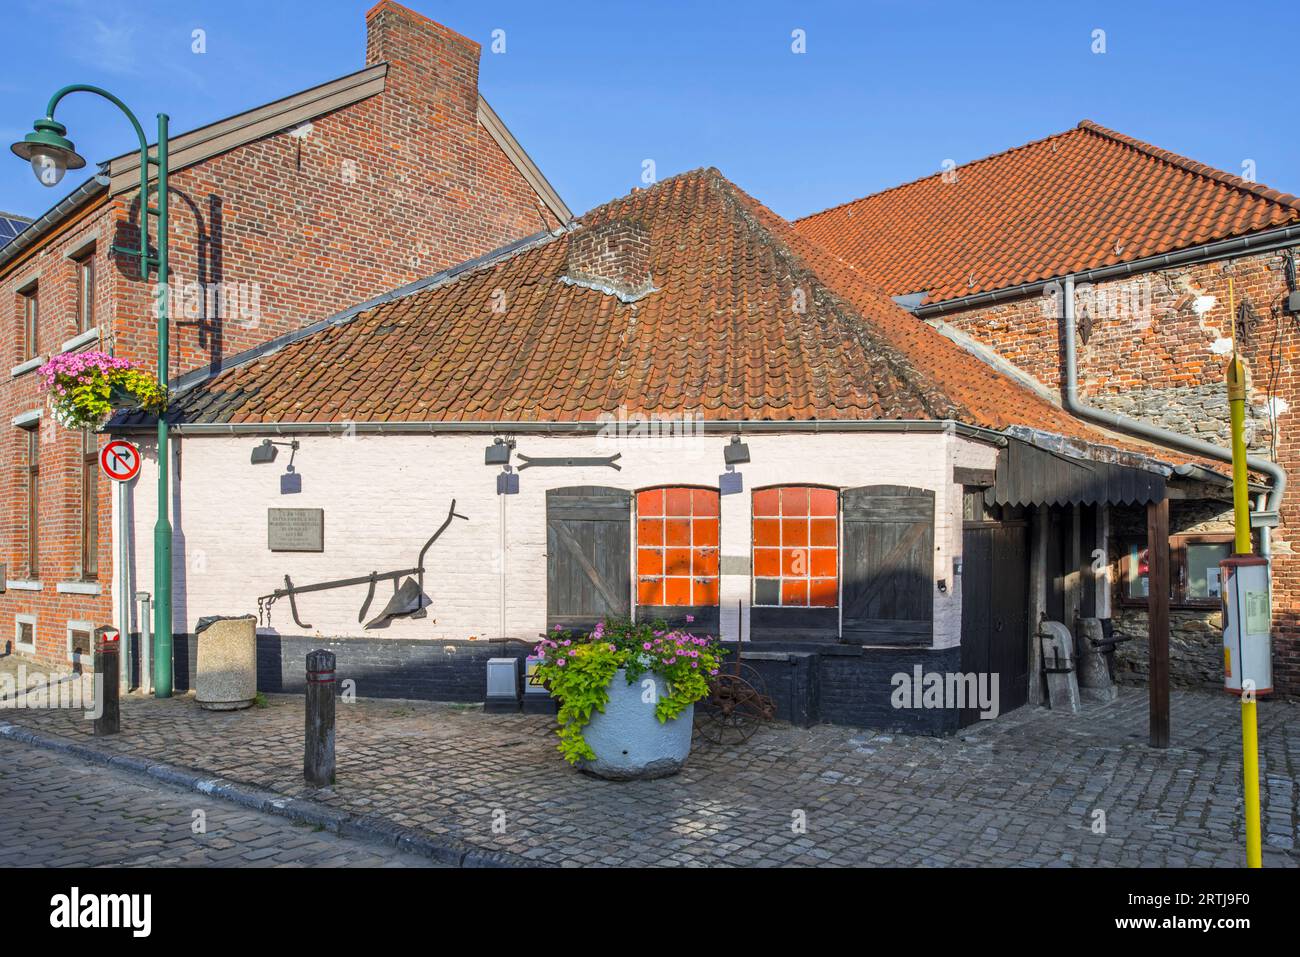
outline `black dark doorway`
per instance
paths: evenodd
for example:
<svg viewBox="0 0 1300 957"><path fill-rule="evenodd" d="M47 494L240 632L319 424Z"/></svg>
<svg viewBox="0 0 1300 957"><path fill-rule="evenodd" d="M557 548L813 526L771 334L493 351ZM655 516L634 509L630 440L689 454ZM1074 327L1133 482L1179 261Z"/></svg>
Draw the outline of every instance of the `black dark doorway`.
<svg viewBox="0 0 1300 957"><path fill-rule="evenodd" d="M1027 703L1029 662L1027 526L1022 522L967 522L963 532L962 625L961 664L962 673L997 676L999 714L1004 714ZM961 725L965 726L979 720L979 708L966 708L961 713Z"/></svg>

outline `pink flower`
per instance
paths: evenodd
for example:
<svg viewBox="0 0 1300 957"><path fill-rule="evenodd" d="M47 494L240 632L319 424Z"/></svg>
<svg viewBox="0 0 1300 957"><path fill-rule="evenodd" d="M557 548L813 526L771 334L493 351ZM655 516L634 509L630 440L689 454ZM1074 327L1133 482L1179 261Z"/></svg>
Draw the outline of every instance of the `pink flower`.
<svg viewBox="0 0 1300 957"><path fill-rule="evenodd" d="M685 620L688 624L690 623L694 623L695 619L696 618L692 615L689 614L685 616Z"/></svg>
<svg viewBox="0 0 1300 957"><path fill-rule="evenodd" d="M643 650L649 651L652 647L651 643L646 642L642 644Z"/></svg>
<svg viewBox="0 0 1300 957"><path fill-rule="evenodd" d="M566 662L566 658L559 658L557 661L557 665L561 667L565 666Z"/></svg>

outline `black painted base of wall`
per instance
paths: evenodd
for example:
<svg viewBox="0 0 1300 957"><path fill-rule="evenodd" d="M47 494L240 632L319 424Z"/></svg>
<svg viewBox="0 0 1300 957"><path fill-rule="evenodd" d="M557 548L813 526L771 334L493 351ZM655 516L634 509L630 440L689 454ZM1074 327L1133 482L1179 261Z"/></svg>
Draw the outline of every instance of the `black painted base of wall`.
<svg viewBox="0 0 1300 957"><path fill-rule="evenodd" d="M959 713L957 709L894 707L895 674L906 674L910 681L918 664L924 672L955 672L960 666L960 648L943 649L867 647L830 643L813 645L805 642L785 644L767 641L743 647L741 661L757 670L766 684L766 693L776 701L778 718L802 726L827 723L914 734L941 735L958 731ZM734 654L736 643L725 643L725 647Z"/></svg>
<svg viewBox="0 0 1300 957"><path fill-rule="evenodd" d="M741 661L757 670L776 704L778 718L800 726L827 723L914 734L941 735L956 732L960 715L955 709L894 707L895 674L911 676L916 665L926 672L948 673L960 669L960 649L871 648L833 643L782 642L745 643ZM483 703L486 695L486 662L493 657L525 658L534 646L520 641L435 641L415 639L322 639L297 636L257 636L258 690L270 693L302 693L305 688L305 657L311 650L324 649L335 653L340 691L351 689L360 697ZM177 635L174 640L175 690L184 691L194 688L196 643L194 635ZM138 636L132 635L133 660L138 661ZM733 655L736 643L724 644Z"/></svg>

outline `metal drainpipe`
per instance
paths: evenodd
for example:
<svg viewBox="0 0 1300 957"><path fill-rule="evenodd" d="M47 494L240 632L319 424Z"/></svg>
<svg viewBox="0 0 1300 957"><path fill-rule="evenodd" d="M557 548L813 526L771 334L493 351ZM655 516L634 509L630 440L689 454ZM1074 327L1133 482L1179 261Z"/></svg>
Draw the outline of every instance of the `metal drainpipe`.
<svg viewBox="0 0 1300 957"><path fill-rule="evenodd" d="M1079 400L1075 332L1075 277L1069 274L1064 281L1063 299L1064 345L1064 373L1063 401L1066 410L1079 417L1100 425L1199 455L1230 463L1232 459L1232 450L1182 435L1121 414L1097 409ZM1267 497L1267 511L1279 512L1287 484L1287 474L1276 462L1250 455L1246 461L1250 468L1267 474L1273 482ZM1270 555L1269 528L1260 527L1261 555Z"/></svg>

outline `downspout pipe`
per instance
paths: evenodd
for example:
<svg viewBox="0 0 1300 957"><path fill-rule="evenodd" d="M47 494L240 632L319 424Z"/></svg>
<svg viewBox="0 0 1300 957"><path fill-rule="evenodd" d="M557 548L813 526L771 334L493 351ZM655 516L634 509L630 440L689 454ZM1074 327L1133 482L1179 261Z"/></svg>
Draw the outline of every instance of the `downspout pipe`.
<svg viewBox="0 0 1300 957"><path fill-rule="evenodd" d="M1066 410L1080 418L1108 428L1201 456L1231 463L1233 454L1230 449L1186 436L1125 415L1095 408L1082 401L1079 396L1076 344L1075 275L1066 275L1063 285L1064 365L1063 402ZM1278 513L1287 487L1286 471L1272 460L1250 455L1247 459L1248 467L1269 476L1272 485L1263 506L1269 512ZM1261 526L1261 554L1269 555L1269 528Z"/></svg>

